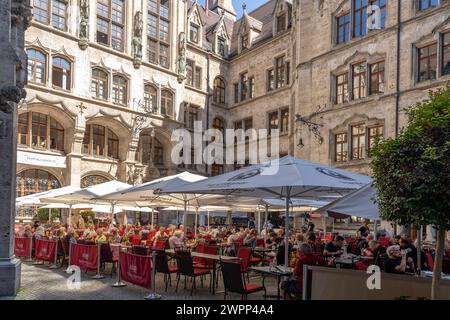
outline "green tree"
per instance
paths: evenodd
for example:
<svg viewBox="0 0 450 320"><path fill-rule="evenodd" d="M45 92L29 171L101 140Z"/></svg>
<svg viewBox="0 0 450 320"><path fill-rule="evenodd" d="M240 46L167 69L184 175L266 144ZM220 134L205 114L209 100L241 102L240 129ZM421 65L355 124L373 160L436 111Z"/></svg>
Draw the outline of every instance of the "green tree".
<svg viewBox="0 0 450 320"><path fill-rule="evenodd" d="M60 209L54 209L56 208L48 209L42 208L37 210L37 219L41 222L45 222L49 221L49 216L51 216L51 221L54 221L55 219L60 217Z"/></svg>
<svg viewBox="0 0 450 320"><path fill-rule="evenodd" d="M375 183L378 191L378 202L382 218L400 224L411 223L417 225L435 225L438 230L437 234L436 253L432 284L432 299L438 299L439 284L441 277L446 232L450 227L450 88L431 92L428 99L405 109L409 121L406 127L397 138L378 142L372 154L373 158L372 165Z"/></svg>

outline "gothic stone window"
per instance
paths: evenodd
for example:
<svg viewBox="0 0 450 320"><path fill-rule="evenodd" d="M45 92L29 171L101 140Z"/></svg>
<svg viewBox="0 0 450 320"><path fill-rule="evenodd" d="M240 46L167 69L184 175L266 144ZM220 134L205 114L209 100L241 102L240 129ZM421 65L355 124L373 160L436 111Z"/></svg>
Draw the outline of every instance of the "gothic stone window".
<svg viewBox="0 0 450 320"><path fill-rule="evenodd" d="M52 66L52 82L53 86L61 89L70 90L71 86L71 63L67 59L60 57L53 57Z"/></svg>
<svg viewBox="0 0 450 320"><path fill-rule="evenodd" d="M174 104L173 97L173 93L166 89L161 91L161 114L166 116L173 117Z"/></svg>
<svg viewBox="0 0 450 320"><path fill-rule="evenodd" d="M80 183L81 188L87 188L96 185L108 182L110 181L110 179L100 175L90 175L83 177L81 180L81 185Z"/></svg>
<svg viewBox="0 0 450 320"><path fill-rule="evenodd" d="M338 162L343 162L348 160L348 135L345 131L344 133L341 133L335 134L335 162L340 163Z"/></svg>
<svg viewBox="0 0 450 320"><path fill-rule="evenodd" d="M96 68L92 69L91 89L91 93L94 97L106 100L108 97L108 74L104 71L100 69Z"/></svg>
<svg viewBox="0 0 450 320"><path fill-rule="evenodd" d="M124 51L125 10L125 0L97 0L97 32L96 37L98 43L110 46L114 49L120 51Z"/></svg>
<svg viewBox="0 0 450 320"><path fill-rule="evenodd" d="M27 52L28 61L27 65L28 79L30 81L41 83L45 83L46 79L46 65L47 61L46 56L43 52L35 49L28 49Z"/></svg>
<svg viewBox="0 0 450 320"><path fill-rule="evenodd" d="M225 104L226 87L225 84L224 80L220 77L216 77L214 81L214 85L213 100L215 103L224 104Z"/></svg>
<svg viewBox="0 0 450 320"><path fill-rule="evenodd" d="M418 82L429 80L433 80L436 79L437 67L437 45L438 44L434 43L427 46L418 49Z"/></svg>
<svg viewBox="0 0 450 320"><path fill-rule="evenodd" d="M442 35L442 75L446 75L450 74L450 32L448 32Z"/></svg>
<svg viewBox="0 0 450 320"><path fill-rule="evenodd" d="M51 24L55 28L66 32L67 24L66 22L67 18L67 0L33 0L33 16L34 20L41 22L47 25Z"/></svg>
<svg viewBox="0 0 450 320"><path fill-rule="evenodd" d="M350 14L348 13L346 14L336 18L337 24L337 32L336 43L339 44L348 43L350 38Z"/></svg>
<svg viewBox="0 0 450 320"><path fill-rule="evenodd" d="M56 177L50 173L46 171L38 169L31 169L20 172L17 176L17 196L19 197L33 194L59 188L61 187L60 183Z"/></svg>
<svg viewBox="0 0 450 320"><path fill-rule="evenodd" d="M112 94L113 102L117 104L126 105L127 103L127 97L128 83L127 79L122 76L118 75L114 75L113 78Z"/></svg>
<svg viewBox="0 0 450 320"><path fill-rule="evenodd" d="M43 149L54 150L64 152L64 129L59 122L47 115L35 112L29 112L27 113L23 113L19 115L18 126L18 144L27 147Z"/></svg>
<svg viewBox="0 0 450 320"><path fill-rule="evenodd" d="M170 18L170 0L148 0L148 9L147 32L148 41L147 50L149 62L160 65L165 68L169 68L170 60L170 27L171 23Z"/></svg>
<svg viewBox="0 0 450 320"><path fill-rule="evenodd" d="M92 156L96 158L106 158L119 159L119 140L116 134L111 130L103 126L93 124L95 125L88 125L87 124L83 141L83 152L85 155Z"/></svg>
<svg viewBox="0 0 450 320"><path fill-rule="evenodd" d="M144 86L144 107L147 112L152 113L156 113L158 112L157 99L157 89L153 86L148 84Z"/></svg>

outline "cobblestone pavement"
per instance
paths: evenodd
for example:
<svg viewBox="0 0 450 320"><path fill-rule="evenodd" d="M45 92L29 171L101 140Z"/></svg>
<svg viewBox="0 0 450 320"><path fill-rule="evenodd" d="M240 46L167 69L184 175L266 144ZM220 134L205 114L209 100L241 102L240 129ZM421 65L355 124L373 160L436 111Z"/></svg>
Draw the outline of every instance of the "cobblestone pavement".
<svg viewBox="0 0 450 320"><path fill-rule="evenodd" d="M67 280L70 275L64 272L65 268L57 269L51 269L46 265L35 265L25 261L22 265L22 279L21 288L16 297L6 297L0 298L0 300L140 300L149 293L149 291L134 285L128 284L126 287L118 288L111 287L116 281L116 274L112 278L109 274L110 270L107 266L105 278L100 280L92 279L92 277L95 273L90 272L81 274L81 286L80 290L70 290L67 286ZM177 277L173 274L172 286L168 288L168 292L164 292L164 287L163 275L158 274L156 281L157 292L162 295L162 299L171 300L219 300L223 299L223 292L222 277L219 278L219 287L216 289L217 293L213 296L209 290L209 275L204 283L204 287L202 289L197 279L197 287L192 297L189 290L184 289L184 281L180 281L180 286L177 294L175 291L176 281L173 280ZM265 283L268 294L276 294L276 279L266 278ZM255 293L248 296L248 300L263 300L263 293ZM251 275L249 280L253 283L261 283L262 277L255 275ZM240 295L230 294L226 299L241 299ZM187 287L190 289L190 282Z"/></svg>

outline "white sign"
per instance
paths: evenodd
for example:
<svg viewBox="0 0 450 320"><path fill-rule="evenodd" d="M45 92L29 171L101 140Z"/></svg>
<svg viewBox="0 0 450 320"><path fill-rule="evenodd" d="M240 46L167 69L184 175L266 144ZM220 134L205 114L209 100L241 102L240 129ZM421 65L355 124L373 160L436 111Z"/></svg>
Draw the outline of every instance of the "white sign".
<svg viewBox="0 0 450 320"><path fill-rule="evenodd" d="M19 150L17 154L17 162L19 163L31 165L44 166L49 167L66 168L66 156L60 156L43 154L27 152Z"/></svg>

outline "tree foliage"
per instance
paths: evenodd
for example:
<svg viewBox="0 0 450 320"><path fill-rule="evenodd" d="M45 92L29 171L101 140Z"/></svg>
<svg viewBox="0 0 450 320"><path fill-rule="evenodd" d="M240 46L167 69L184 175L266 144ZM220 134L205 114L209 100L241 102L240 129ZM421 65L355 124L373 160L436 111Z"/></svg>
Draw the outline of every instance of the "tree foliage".
<svg viewBox="0 0 450 320"><path fill-rule="evenodd" d="M406 109L408 124L398 137L378 142L371 154L373 158L372 165L375 183L378 191L378 203L383 219L401 224L434 225L450 230L450 88L446 89L431 92L428 99Z"/></svg>

